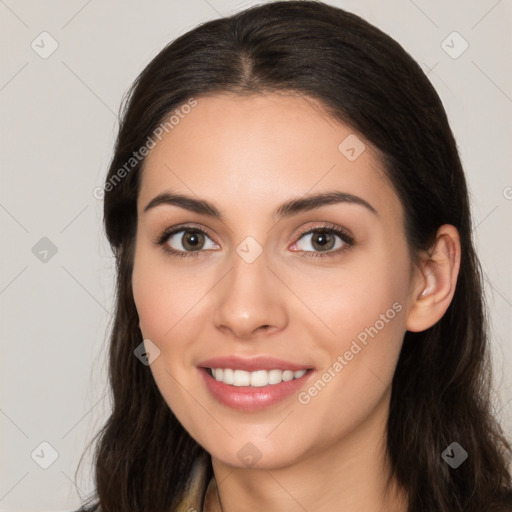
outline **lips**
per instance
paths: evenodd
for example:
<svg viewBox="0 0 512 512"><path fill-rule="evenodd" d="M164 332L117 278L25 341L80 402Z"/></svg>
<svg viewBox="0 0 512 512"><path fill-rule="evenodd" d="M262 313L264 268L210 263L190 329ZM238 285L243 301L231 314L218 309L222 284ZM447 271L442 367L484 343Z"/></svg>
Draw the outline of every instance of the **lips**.
<svg viewBox="0 0 512 512"><path fill-rule="evenodd" d="M236 356L225 356L223 357L217 357L201 361L197 366L204 368L229 368L235 370L243 370L249 372L253 372L259 370L271 370L275 369L296 371L312 369L310 364L293 363L268 356L258 356L250 358L243 358Z"/></svg>
<svg viewBox="0 0 512 512"><path fill-rule="evenodd" d="M284 401L300 391L313 376L317 372L308 364L300 364L265 356L261 356L250 358L244 358L232 356L214 358L202 361L198 365L199 374L211 396L220 403L230 408L248 412L264 409ZM275 374L280 370L289 374L294 373L294 379L273 384L261 382L254 386L245 385L240 382L236 385L232 385L216 380L211 371L212 367L217 372L223 372L227 369L242 373L251 372Z"/></svg>

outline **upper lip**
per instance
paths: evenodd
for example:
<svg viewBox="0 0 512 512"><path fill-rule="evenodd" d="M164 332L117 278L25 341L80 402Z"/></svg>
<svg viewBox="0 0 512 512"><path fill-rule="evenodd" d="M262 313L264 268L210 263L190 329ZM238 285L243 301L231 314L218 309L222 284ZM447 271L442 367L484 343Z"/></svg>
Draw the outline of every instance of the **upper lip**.
<svg viewBox="0 0 512 512"><path fill-rule="evenodd" d="M230 356L216 357L199 362L197 366L208 368L221 368L238 369L251 372L251 371L276 369L297 371L311 368L308 364L297 364L278 359L268 356L259 356L248 358L244 358L231 355Z"/></svg>

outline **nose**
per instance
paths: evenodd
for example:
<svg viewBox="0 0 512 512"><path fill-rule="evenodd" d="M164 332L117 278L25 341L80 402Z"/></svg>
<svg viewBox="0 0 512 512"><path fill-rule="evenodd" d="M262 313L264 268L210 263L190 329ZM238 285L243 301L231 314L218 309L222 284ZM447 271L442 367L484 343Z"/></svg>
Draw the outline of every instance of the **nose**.
<svg viewBox="0 0 512 512"><path fill-rule="evenodd" d="M288 321L285 303L287 297L285 288L282 283L268 266L263 252L252 264L245 261L235 253L232 268L221 282L214 288L216 295L214 299L215 308L213 315L213 320L216 328L234 338L245 340L249 340L262 333L271 333L285 328Z"/></svg>

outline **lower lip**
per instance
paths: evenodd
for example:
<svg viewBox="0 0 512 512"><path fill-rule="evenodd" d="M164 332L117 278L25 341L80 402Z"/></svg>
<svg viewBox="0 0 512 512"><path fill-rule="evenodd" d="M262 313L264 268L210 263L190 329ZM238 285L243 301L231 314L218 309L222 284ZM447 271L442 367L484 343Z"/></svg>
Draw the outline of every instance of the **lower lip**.
<svg viewBox="0 0 512 512"><path fill-rule="evenodd" d="M239 387L226 384L217 380L211 376L206 368L199 368L200 373L209 391L218 401L227 406L236 409L246 411L251 411L260 410L276 404L296 393L304 386L305 382L312 374L314 370L309 370L301 377L287 382L259 387L239 386Z"/></svg>

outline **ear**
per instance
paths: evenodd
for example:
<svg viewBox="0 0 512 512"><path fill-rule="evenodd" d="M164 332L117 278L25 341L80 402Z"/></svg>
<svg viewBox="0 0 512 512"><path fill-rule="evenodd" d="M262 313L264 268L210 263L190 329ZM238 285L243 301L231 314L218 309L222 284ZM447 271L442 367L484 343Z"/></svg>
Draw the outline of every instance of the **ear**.
<svg viewBox="0 0 512 512"><path fill-rule="evenodd" d="M406 329L415 332L424 331L440 320L448 308L454 295L457 280L460 266L461 251L459 234L454 226L446 224L439 228L436 235L436 241L427 256L416 271L410 295L410 306L406 323Z"/></svg>

